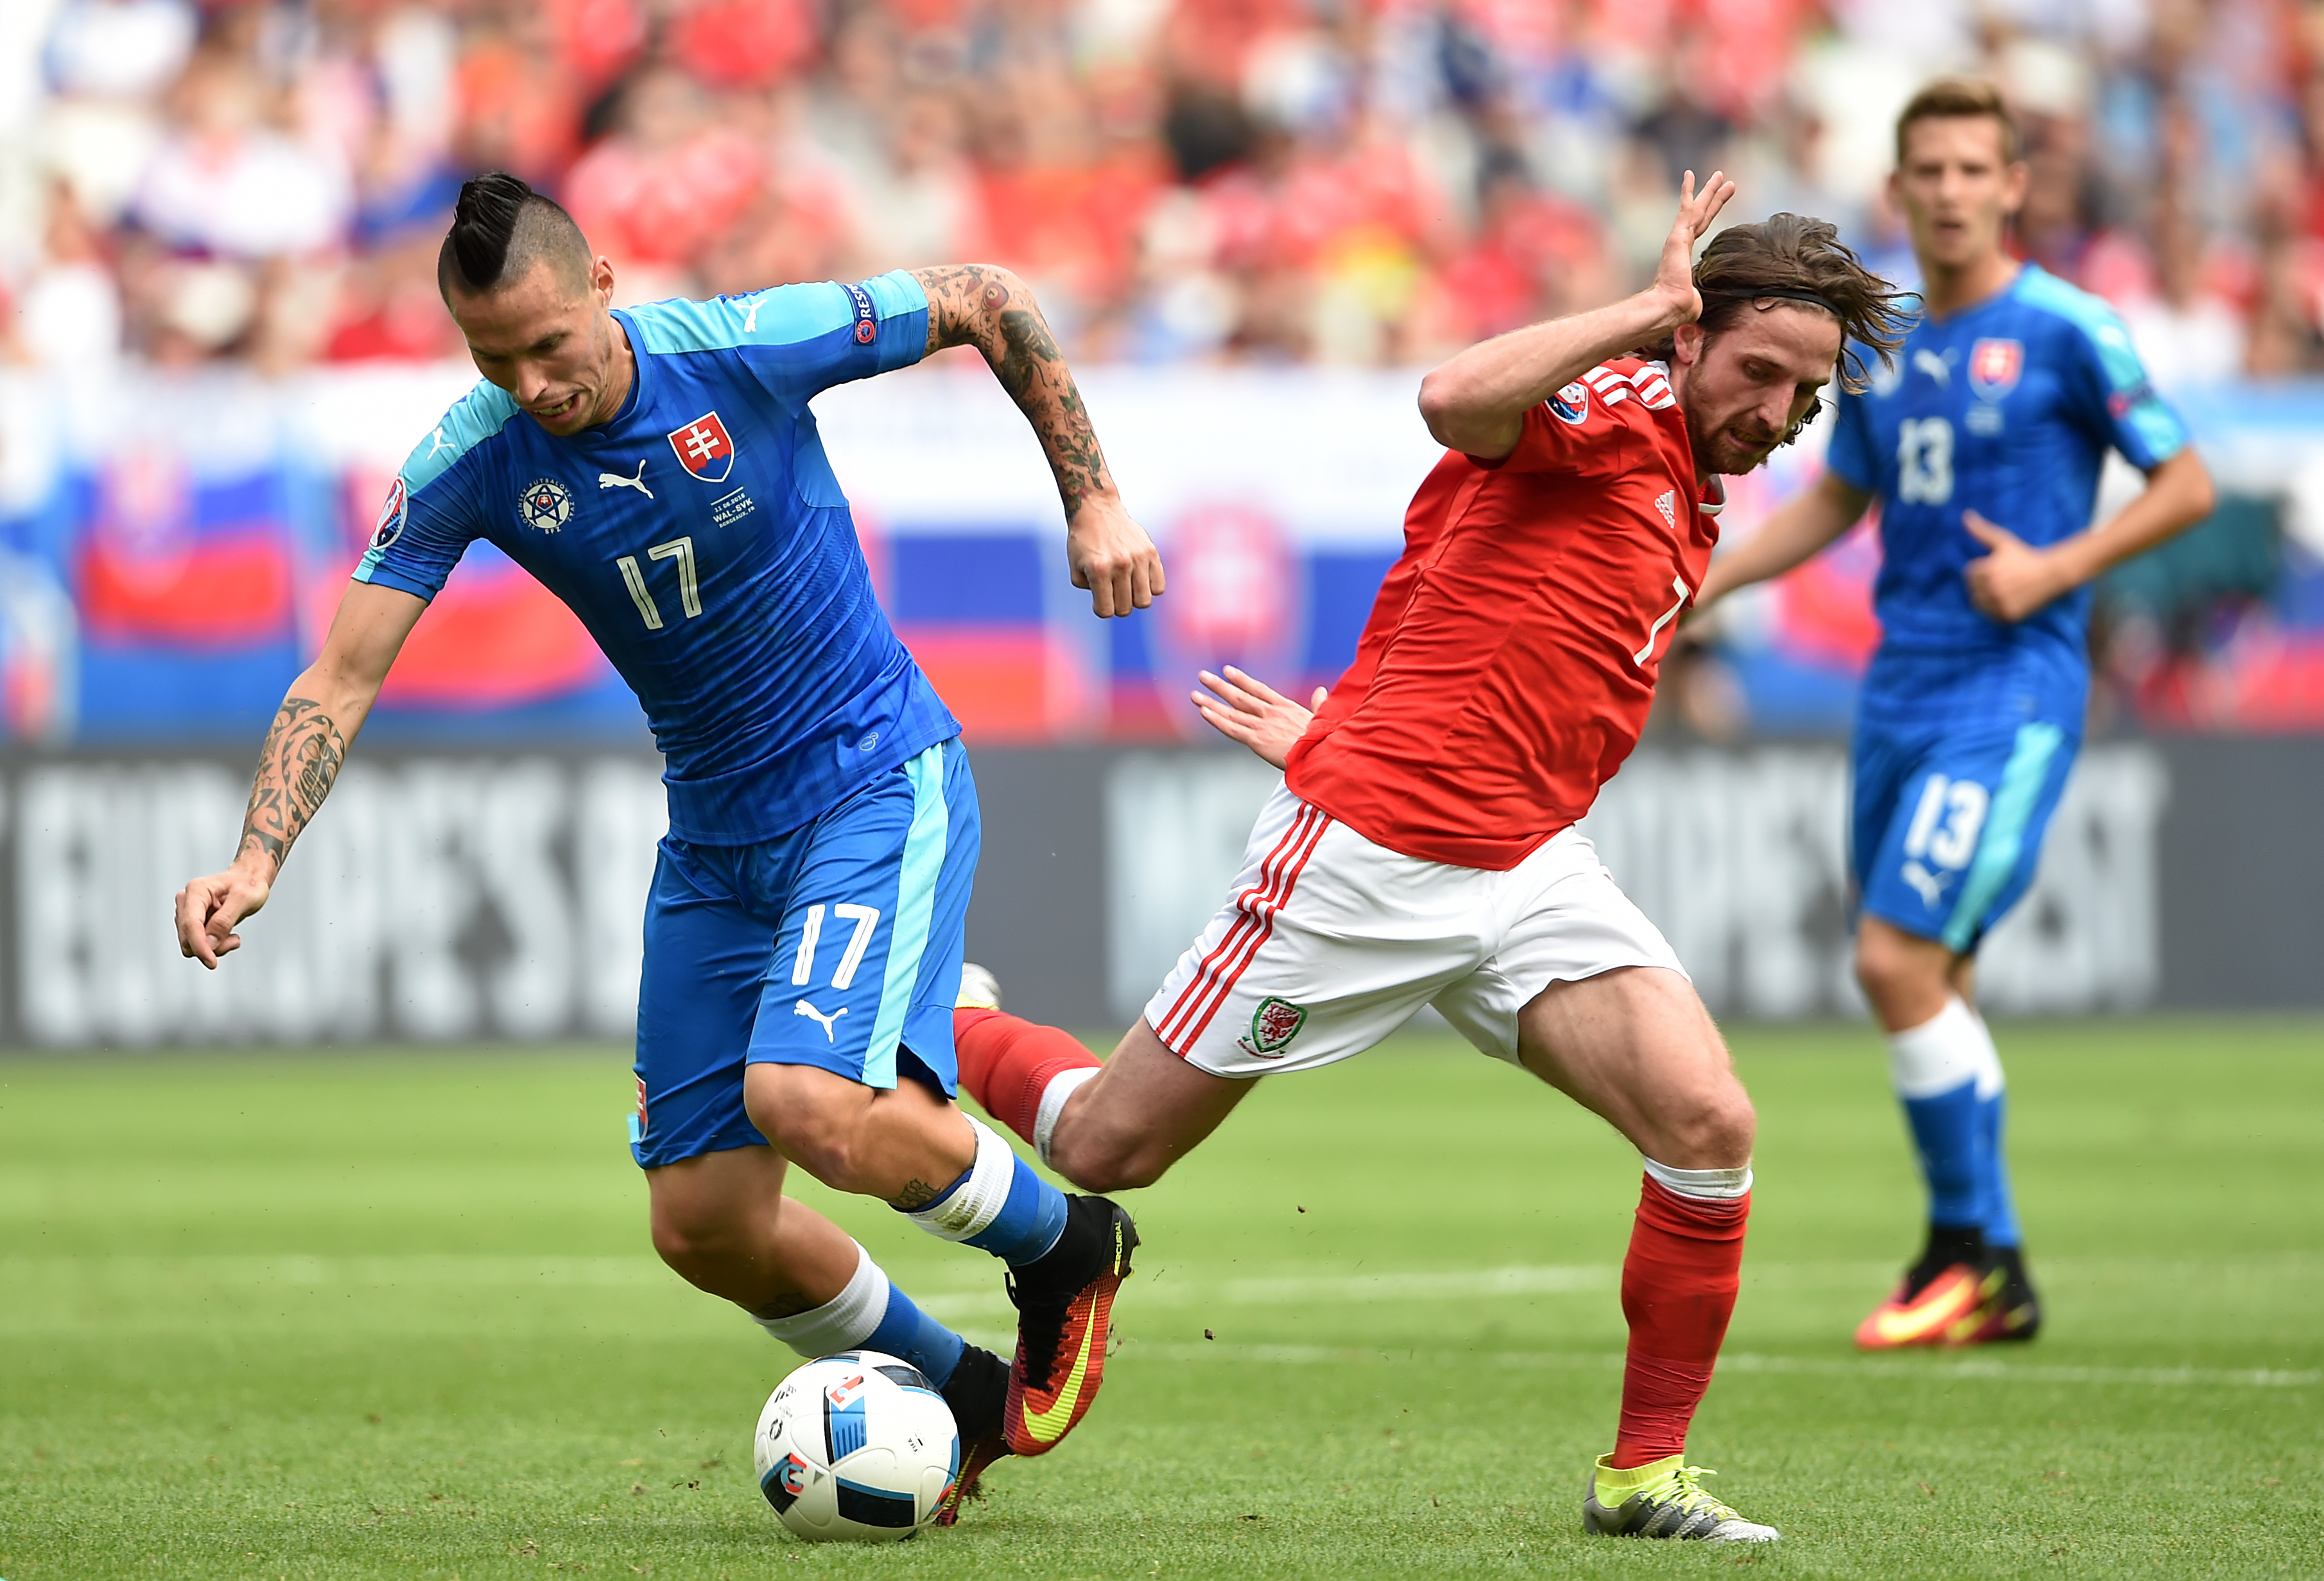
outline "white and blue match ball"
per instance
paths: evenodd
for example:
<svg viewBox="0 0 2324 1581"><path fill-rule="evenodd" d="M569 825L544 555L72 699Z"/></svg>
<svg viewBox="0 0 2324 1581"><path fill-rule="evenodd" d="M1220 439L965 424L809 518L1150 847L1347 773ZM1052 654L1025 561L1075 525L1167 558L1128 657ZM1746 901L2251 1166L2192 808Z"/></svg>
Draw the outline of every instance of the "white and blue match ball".
<svg viewBox="0 0 2324 1581"><path fill-rule="evenodd" d="M855 1351L818 1358L796 1370L772 1392L761 1415L753 1442L755 1468L762 1493L786 1527L805 1540L880 1542L909 1539L933 1520L960 1471L961 1453L957 1427L946 1401L923 1374L904 1361L872 1351Z"/></svg>

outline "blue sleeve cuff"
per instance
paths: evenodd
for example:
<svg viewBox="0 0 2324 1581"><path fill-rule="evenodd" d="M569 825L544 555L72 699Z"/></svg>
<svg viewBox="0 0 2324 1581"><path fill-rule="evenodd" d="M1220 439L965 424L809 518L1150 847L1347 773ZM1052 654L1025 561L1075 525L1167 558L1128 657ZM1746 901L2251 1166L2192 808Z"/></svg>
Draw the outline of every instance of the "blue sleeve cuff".
<svg viewBox="0 0 2324 1581"><path fill-rule="evenodd" d="M878 370L883 373L915 365L927 356L929 302L923 287L909 273L899 269L864 282L879 318Z"/></svg>
<svg viewBox="0 0 2324 1581"><path fill-rule="evenodd" d="M430 586L414 578L400 572L380 561L372 554L367 554L352 573L352 580L368 585L384 587L404 591L429 602L440 591L441 582Z"/></svg>

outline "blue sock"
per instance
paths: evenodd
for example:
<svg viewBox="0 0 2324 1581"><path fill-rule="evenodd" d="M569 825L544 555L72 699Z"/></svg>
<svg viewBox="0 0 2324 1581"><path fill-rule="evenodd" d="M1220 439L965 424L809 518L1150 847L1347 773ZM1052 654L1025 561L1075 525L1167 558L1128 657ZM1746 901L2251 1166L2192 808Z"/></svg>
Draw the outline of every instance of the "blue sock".
<svg viewBox="0 0 2324 1581"><path fill-rule="evenodd" d="M2021 1233L2015 1208L2003 1146L2006 1103L2006 1089L1977 1102L1980 1142L1979 1160L1983 1172L1983 1221L1986 1242L1993 1247L2015 1247L2021 1244Z"/></svg>
<svg viewBox="0 0 2324 1581"><path fill-rule="evenodd" d="M1988 1170L1985 1161L1985 1136L1973 1080L1938 1095L1902 1099L1913 1133L1921 1169L1929 1191L1929 1222L1945 1227L1974 1227L1985 1223Z"/></svg>
<svg viewBox="0 0 2324 1581"><path fill-rule="evenodd" d="M890 1284L887 1310L876 1327L860 1342L859 1347L894 1355L914 1366L939 1390L948 1382L965 1347L964 1338L922 1312L905 1292Z"/></svg>
<svg viewBox="0 0 2324 1581"><path fill-rule="evenodd" d="M1022 1163L990 1128L971 1118L976 1139L976 1154L971 1166L931 1203L907 1215L939 1238L976 1246L1018 1268L1038 1259L1056 1245L1066 1219L1065 1195Z"/></svg>
<svg viewBox="0 0 2324 1581"><path fill-rule="evenodd" d="M940 1389L951 1377L965 1346L962 1336L921 1312L859 1245L857 1268L846 1286L830 1300L807 1312L779 1318L760 1317L756 1320L774 1337L810 1358L859 1349L874 1350L908 1362Z"/></svg>

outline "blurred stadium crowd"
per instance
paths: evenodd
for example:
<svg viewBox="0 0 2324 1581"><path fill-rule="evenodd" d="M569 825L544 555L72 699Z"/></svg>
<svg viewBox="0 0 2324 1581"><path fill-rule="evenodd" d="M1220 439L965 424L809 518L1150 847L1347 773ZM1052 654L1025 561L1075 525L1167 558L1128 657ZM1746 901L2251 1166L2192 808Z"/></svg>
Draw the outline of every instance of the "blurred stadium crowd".
<svg viewBox="0 0 2324 1581"><path fill-rule="evenodd" d="M2034 179L2020 237L2025 253L2122 308L2163 384L2324 366L2324 6L2285 0L9 0L0 40L0 316L11 359L68 365L126 352L168 366L232 356L276 371L320 362L456 356L431 277L448 202L465 174L506 167L560 196L621 267L629 298L726 291L970 257L1009 263L1034 282L1070 351L1084 359L1419 363L1475 337L1618 293L1651 265L1679 170L1723 165L1741 180L1743 217L1783 208L1825 214L1894 273L1912 268L1882 193L1894 109L1937 69L1978 69L2003 81L2024 117Z"/></svg>
<svg viewBox="0 0 2324 1581"><path fill-rule="evenodd" d="M2110 576L2099 596L2094 725L2324 729L2324 381L2248 376L2324 373L2324 0L0 0L0 741L231 736L262 726L326 617L407 434L461 381L462 347L436 295L433 262L461 179L503 167L560 196L618 265L625 300L734 291L969 258L1010 264L1032 282L1069 352L1113 398L1154 392L1174 430L1224 410L1256 434L1284 402L1331 407L1332 442L1385 456L1413 439L1405 375L1346 373L1421 365L1486 335L1618 296L1651 271L1680 171L1725 167L1742 185L1732 216L1817 212L1902 283L1914 268L1885 191L1895 109L1941 69L2001 81L2022 116L2033 180L2017 240L2026 254L2117 304L2160 384L2181 401L2228 493L2212 522ZM1182 502L1153 515L1175 563L1169 613L1089 642L1051 624L1047 503L964 536L955 503L890 500L875 474L852 481L898 623L980 740L1169 735L1187 726L1180 679L1192 663L1238 658L1308 685L1335 676L1397 544L1400 487L1320 505L1315 478L1243 467L1229 440L1177 458ZM429 728L635 729L635 706L554 599L481 545L408 650L387 699ZM1877 546L1864 529L1778 586L1733 602L1678 670L1665 721L1706 736L1839 731L1877 634L1868 596ZM1819 464L1814 438L1739 486L1727 525L1739 536ZM899 411L954 411L944 388L894 386L881 400Z"/></svg>

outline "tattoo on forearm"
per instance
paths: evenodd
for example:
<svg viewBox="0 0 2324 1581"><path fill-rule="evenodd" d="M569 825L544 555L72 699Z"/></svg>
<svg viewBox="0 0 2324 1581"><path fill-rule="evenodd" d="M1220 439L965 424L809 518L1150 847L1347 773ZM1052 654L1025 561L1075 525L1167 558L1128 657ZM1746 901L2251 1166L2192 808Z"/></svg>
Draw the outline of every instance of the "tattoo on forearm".
<svg viewBox="0 0 2324 1581"><path fill-rule="evenodd" d="M1069 521L1089 497L1113 490L1111 476L1074 381L1030 294L1011 287L1005 272L984 265L957 265L917 273L929 300L928 352L958 345L975 345L1033 426L1051 466Z"/></svg>
<svg viewBox="0 0 2324 1581"><path fill-rule="evenodd" d="M902 1211L914 1211L936 1200L941 1193L917 1178L908 1182L890 1202L890 1207Z"/></svg>
<svg viewBox="0 0 2324 1581"><path fill-rule="evenodd" d="M312 700L290 696L280 707L263 746L237 854L258 850L272 856L278 871L293 844L327 796L345 759L346 743L334 721Z"/></svg>

